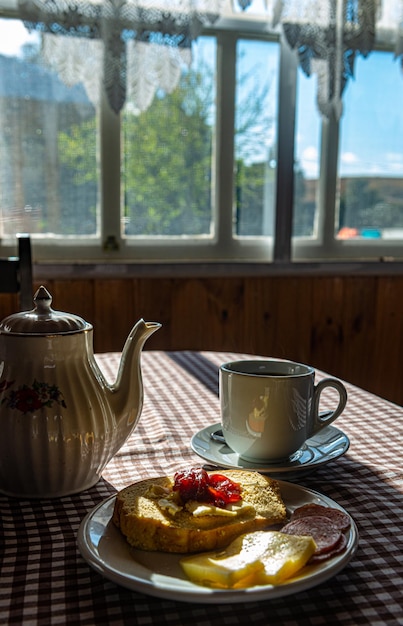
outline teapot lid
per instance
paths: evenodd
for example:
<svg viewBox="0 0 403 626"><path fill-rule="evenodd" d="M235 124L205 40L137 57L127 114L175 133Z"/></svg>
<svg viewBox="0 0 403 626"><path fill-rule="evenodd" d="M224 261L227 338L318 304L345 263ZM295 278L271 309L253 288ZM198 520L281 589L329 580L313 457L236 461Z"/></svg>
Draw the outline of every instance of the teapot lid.
<svg viewBox="0 0 403 626"><path fill-rule="evenodd" d="M93 326L80 317L73 314L56 311L51 308L52 297L45 287L41 286L34 295L34 301L35 307L33 310L16 313L5 318L0 322L0 333L45 335L54 334L74 333L79 331L91 329Z"/></svg>

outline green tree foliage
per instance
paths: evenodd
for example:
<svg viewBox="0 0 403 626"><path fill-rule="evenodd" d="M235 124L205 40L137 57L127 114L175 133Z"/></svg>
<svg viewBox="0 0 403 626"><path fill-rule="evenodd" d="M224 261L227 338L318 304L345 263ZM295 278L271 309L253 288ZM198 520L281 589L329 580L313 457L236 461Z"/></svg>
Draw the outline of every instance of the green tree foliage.
<svg viewBox="0 0 403 626"><path fill-rule="evenodd" d="M74 124L67 130L63 132L59 132L58 139L58 148L62 165L66 165L69 171L74 173L72 179L73 184L79 186L89 182L95 183L97 179L96 164L96 126L95 117L91 116L89 119L78 124Z"/></svg>
<svg viewBox="0 0 403 626"><path fill-rule="evenodd" d="M182 73L179 85L171 94L157 93L150 107L139 115L129 104L122 114L123 161L122 165L125 229L127 235L200 235L209 233L212 219L211 192L214 111L214 76L210 65L199 61L198 65ZM242 97L238 103L235 134L238 167L236 184L238 189L237 214L252 225L253 234L260 234L262 214L265 170L264 153L265 130L270 122L266 110L268 85L259 85L255 70L251 68L237 79L242 88L238 90ZM59 134L59 148L60 160L73 184L82 188L91 181L97 182L96 161L96 136L95 119L91 118Z"/></svg>
<svg viewBox="0 0 403 626"><path fill-rule="evenodd" d="M125 113L123 124L125 151L123 174L125 194L125 213L128 218L127 233L132 234L149 234L166 235L199 234L209 232L211 209L210 186L211 170L212 130L210 120L213 96L211 84L206 86L202 73L189 71L183 74L178 88L170 95L158 94L149 108L138 116L129 112Z"/></svg>
<svg viewBox="0 0 403 626"><path fill-rule="evenodd" d="M252 163L248 165L240 158L236 163L236 189L235 194L237 235L242 236L257 236L262 234L262 225L264 201L264 190L267 177L273 178L273 170L268 169L265 162Z"/></svg>
<svg viewBox="0 0 403 626"><path fill-rule="evenodd" d="M302 237L311 236L314 232L314 224L316 207L314 202L306 198L306 183L303 170L301 166L298 162L295 162L294 169L294 203L293 226L293 235L297 237Z"/></svg>
<svg viewBox="0 0 403 626"><path fill-rule="evenodd" d="M270 82L261 81L261 73L259 69L259 64L249 67L244 61L246 55L244 50L239 56L238 65L241 69L237 78L237 100L235 126L235 148L236 156L235 187L236 233L240 236L257 236L268 233L267 228L263 223L268 200L272 203L274 199L265 197L265 192L270 189L268 196L273 193L274 185L274 169L269 167L268 161L275 157L266 144L266 138L273 121L269 113L269 97L271 86ZM273 231L273 224L269 228L271 235Z"/></svg>
<svg viewBox="0 0 403 626"><path fill-rule="evenodd" d="M403 213L401 199L399 191L393 195L393 184L389 182L389 189L385 190L382 185L382 180L375 186L373 178L363 178L354 178L346 179L345 183L345 187L341 194L340 201L340 225L352 228L363 229L403 228Z"/></svg>
<svg viewBox="0 0 403 626"><path fill-rule="evenodd" d="M371 213L378 200L378 192L369 185L369 179L356 178L347 180L345 194L341 194L340 207L340 222L342 226L346 225L349 227L357 228L366 227L371 225Z"/></svg>

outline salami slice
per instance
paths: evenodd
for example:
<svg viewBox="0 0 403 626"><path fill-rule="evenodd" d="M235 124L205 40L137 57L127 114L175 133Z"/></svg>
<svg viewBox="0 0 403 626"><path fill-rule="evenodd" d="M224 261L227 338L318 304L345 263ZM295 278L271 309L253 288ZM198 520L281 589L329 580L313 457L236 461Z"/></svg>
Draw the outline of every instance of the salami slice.
<svg viewBox="0 0 403 626"><path fill-rule="evenodd" d="M315 554L309 559L309 564L313 564L320 563L338 554L342 553L345 549L347 545L347 539L345 535L341 534L340 538L334 548L328 552L320 554Z"/></svg>
<svg viewBox="0 0 403 626"><path fill-rule="evenodd" d="M314 555L327 553L334 549L339 541L342 534L340 530L333 525L329 518L318 516L311 516L304 517L291 521L282 528L281 532L288 534L295 535L309 536L313 537L317 547Z"/></svg>
<svg viewBox="0 0 403 626"><path fill-rule="evenodd" d="M351 522L349 515L338 509L330 507L327 507L313 503L309 503L294 510L291 516L291 521L309 516L324 516L331 520L334 526L343 532L344 532L350 528Z"/></svg>

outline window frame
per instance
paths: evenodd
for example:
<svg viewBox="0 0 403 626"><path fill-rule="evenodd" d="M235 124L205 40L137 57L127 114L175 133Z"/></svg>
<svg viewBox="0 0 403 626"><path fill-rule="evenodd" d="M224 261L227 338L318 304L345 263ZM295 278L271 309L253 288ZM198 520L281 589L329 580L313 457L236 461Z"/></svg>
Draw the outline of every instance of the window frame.
<svg viewBox="0 0 403 626"><path fill-rule="evenodd" d="M268 33L264 23L256 20L220 19L218 28L206 29L203 34L217 36L217 110L215 147L214 194L213 210L216 227L213 237L152 238L147 237L128 240L122 237L120 210L121 197L120 158L121 152L120 117L111 111L104 95L100 109L100 161L101 165L100 224L100 236L91 238L74 238L72 244L60 237L60 245L55 245L55 238L32 237L36 258L42 263L106 263L139 263L204 264L209 263L264 265L295 265L336 264L367 260L371 263L403 260L402 241L396 240L336 240L334 236L337 196L336 190L337 180L339 123L336 119L323 120L321 126L321 157L318 190L318 210L319 214L317 238L292 238L292 230L296 101L298 70L297 57L280 33ZM279 109L277 133L278 153L276 179L276 188L283 191L276 194L275 206L276 210L274 237L234 237L232 233L233 215L233 183L236 40L242 38L278 41L280 46L279 92ZM1 254L13 254L15 242L4 238L0 242ZM0 8L0 17L19 17Z"/></svg>

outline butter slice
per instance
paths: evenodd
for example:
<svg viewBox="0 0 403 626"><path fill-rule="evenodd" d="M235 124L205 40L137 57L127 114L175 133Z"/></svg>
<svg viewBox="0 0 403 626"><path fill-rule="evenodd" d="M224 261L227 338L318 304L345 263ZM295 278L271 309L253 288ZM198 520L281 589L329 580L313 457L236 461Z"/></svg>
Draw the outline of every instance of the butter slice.
<svg viewBox="0 0 403 626"><path fill-rule="evenodd" d="M307 562L316 549L316 545L312 537L287 535L277 531L258 531L244 534L235 539L226 549L218 552L211 552L183 558L180 563L184 571L191 580L196 583L216 588L242 588L259 584L278 584L289 578L299 571Z"/></svg>
<svg viewBox="0 0 403 626"><path fill-rule="evenodd" d="M169 499L163 498L161 498L158 502L159 507L163 510L165 510L170 514L174 516L176 513L182 510L182 507L176 504L176 503Z"/></svg>
<svg viewBox="0 0 403 626"><path fill-rule="evenodd" d="M186 508L194 517L209 516L235 517L248 511L254 511L254 507L246 502L242 501L238 503L229 504L225 508L217 507L213 505L200 503L195 501L190 501L186 504Z"/></svg>

